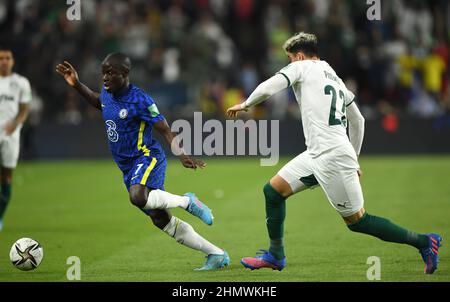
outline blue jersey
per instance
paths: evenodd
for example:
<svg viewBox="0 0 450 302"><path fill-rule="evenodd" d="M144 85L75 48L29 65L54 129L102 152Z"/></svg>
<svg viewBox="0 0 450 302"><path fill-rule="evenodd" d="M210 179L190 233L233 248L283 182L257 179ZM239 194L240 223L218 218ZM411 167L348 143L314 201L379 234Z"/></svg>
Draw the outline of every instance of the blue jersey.
<svg viewBox="0 0 450 302"><path fill-rule="evenodd" d="M133 166L136 161L143 156L155 158L161 162L166 160L164 153L158 141L152 138L152 127L154 123L165 119L159 112L152 98L142 90L130 83L129 88L116 95L108 92L103 88L100 95L100 100L102 108L102 113L106 126L106 130L109 143L109 148L115 161L120 169L125 173Z"/></svg>

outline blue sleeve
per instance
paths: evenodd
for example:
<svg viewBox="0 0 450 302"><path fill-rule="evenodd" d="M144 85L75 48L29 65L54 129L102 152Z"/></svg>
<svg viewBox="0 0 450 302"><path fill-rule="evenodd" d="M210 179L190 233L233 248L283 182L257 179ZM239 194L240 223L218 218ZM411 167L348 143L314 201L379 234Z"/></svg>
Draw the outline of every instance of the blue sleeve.
<svg viewBox="0 0 450 302"><path fill-rule="evenodd" d="M148 124L152 125L157 122L165 119L164 117L159 111L156 104L150 96L146 94L142 94L142 99L139 103L139 118L142 120L147 122Z"/></svg>

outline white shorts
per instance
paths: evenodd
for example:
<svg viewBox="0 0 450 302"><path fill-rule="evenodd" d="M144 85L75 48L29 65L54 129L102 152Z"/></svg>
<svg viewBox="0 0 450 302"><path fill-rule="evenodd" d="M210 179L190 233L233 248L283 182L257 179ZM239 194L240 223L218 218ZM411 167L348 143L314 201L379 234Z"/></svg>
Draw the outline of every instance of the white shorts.
<svg viewBox="0 0 450 302"><path fill-rule="evenodd" d="M9 136L4 135L0 136L0 165L1 167L13 169L16 168L19 156L20 146L20 136L17 132Z"/></svg>
<svg viewBox="0 0 450 302"><path fill-rule="evenodd" d="M293 192L296 193L309 188L313 188L319 185L322 187L327 197L331 204L342 217L348 217L358 212L364 206L364 201L362 191L357 172L359 168L356 154L353 148L350 144L346 144L326 152L313 159L310 154L306 151L294 158L279 171L278 175L288 182Z"/></svg>

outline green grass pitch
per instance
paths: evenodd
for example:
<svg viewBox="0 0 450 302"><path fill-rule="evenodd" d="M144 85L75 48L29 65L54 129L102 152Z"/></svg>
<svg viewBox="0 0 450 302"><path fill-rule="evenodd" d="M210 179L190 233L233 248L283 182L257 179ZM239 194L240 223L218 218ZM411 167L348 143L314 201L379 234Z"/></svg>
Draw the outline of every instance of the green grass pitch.
<svg viewBox="0 0 450 302"><path fill-rule="evenodd" d="M241 256L251 256L260 248L267 248L262 185L289 159L285 158L275 167L260 167L258 159L205 159L209 166L203 170L193 171L183 168L176 159L169 160L166 189L171 192L180 194L192 190L212 208L216 219L212 228L178 208L171 212L190 223L201 234L229 252L233 262L228 268L214 272L193 272L205 261L202 254L180 245L152 225L149 219L129 203L120 172L111 161L22 162L15 173L13 197L6 216L4 229L0 234L0 281L66 281L67 261L68 256L78 256L81 261L81 281L366 281L367 261L368 256L378 256L381 260L381 281L450 281L450 249L445 241L450 240L450 156L420 156L416 157L362 157L361 163L364 173L362 180L366 209L370 213L388 218L401 225L419 232L438 232L444 236L443 246L440 251L440 266L434 275L423 275L423 264L417 251L409 246L386 243L369 236L350 232L329 204L320 188L300 193L288 200L285 239L288 265L283 272L268 270L252 271L244 269L239 263ZM44 260L36 270L28 272L19 271L9 261L9 250L13 242L22 237L32 237L44 246Z"/></svg>

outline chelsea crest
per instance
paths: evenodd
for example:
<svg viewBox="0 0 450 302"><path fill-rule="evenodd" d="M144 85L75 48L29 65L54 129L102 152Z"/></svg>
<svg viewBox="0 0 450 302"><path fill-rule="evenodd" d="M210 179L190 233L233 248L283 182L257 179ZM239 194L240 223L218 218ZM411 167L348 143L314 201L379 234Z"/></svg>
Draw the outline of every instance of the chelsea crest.
<svg viewBox="0 0 450 302"><path fill-rule="evenodd" d="M119 117L122 119L124 119L128 116L128 112L127 109L121 109L119 113Z"/></svg>

